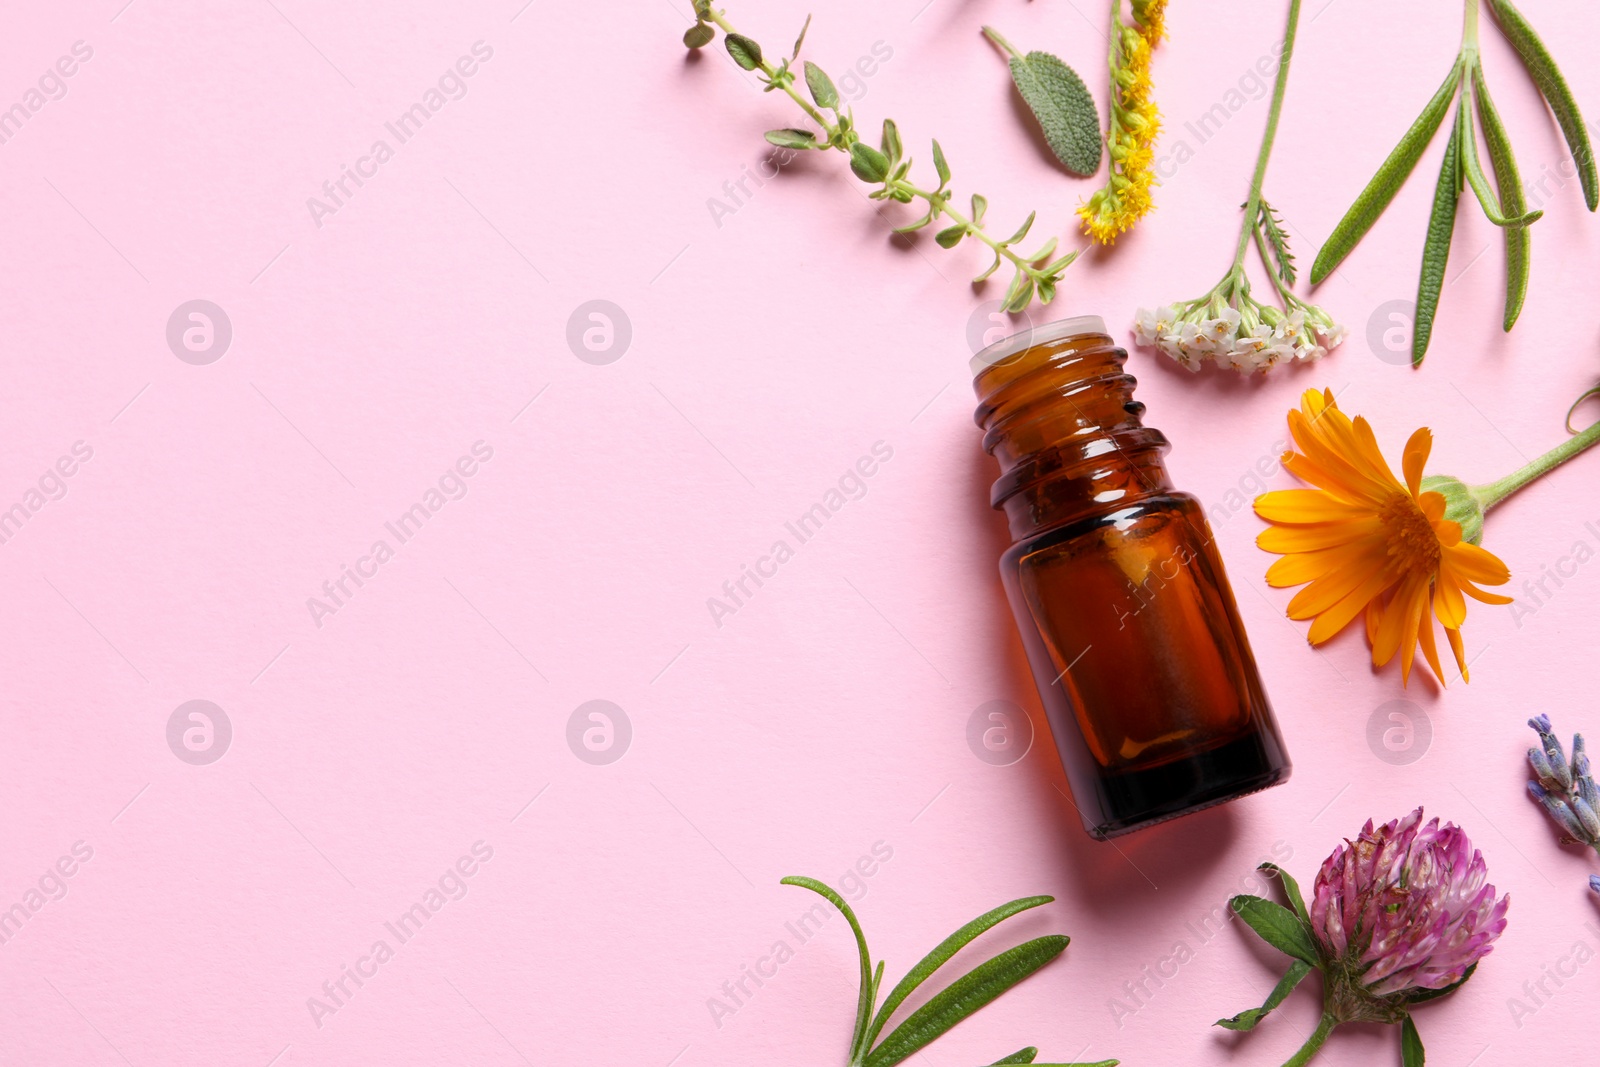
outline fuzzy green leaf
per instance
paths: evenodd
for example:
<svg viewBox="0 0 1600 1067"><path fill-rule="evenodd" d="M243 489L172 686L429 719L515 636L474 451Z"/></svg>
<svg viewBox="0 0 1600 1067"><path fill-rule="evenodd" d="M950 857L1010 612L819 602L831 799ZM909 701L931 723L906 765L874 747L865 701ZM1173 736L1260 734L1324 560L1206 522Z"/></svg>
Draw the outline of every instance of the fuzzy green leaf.
<svg viewBox="0 0 1600 1067"><path fill-rule="evenodd" d="M1049 896L1034 896L1011 901L989 911L966 923L932 949L893 988L877 1013L868 1032L867 1045L873 1042L895 1010L928 978L960 950L983 933L1016 914L1052 902L1054 898ZM942 232L936 239L944 247L950 247L960 239L960 233L947 245L942 238L946 232L963 229L958 226Z"/></svg>
<svg viewBox="0 0 1600 1067"><path fill-rule="evenodd" d="M829 75L816 64L808 60L803 63L804 76L809 92L817 105L824 108L837 109L839 101L837 90Z"/></svg>
<svg viewBox="0 0 1600 1067"><path fill-rule="evenodd" d="M797 59L812 20L812 16L808 14L795 42L792 53L792 57Z"/></svg>
<svg viewBox="0 0 1600 1067"><path fill-rule="evenodd" d="M940 180L941 189L951 180L951 171L939 142L935 139L932 143L932 149L935 168Z"/></svg>
<svg viewBox="0 0 1600 1067"><path fill-rule="evenodd" d="M1459 161L1461 138L1459 128L1453 128L1441 166L1425 242L1418 291L1412 341L1412 365L1420 365L1426 353L1445 275L1461 187L1461 169Z"/></svg>
<svg viewBox="0 0 1600 1067"><path fill-rule="evenodd" d="M1076 72L1056 56L1042 51L1033 51L1024 56L1010 58L1009 65L1014 84L1041 127L1052 153L1067 170L1078 176L1091 176L1098 170L1102 151L1102 138L1099 117L1093 98Z"/></svg>
<svg viewBox="0 0 1600 1067"><path fill-rule="evenodd" d="M1448 77L1340 221L1315 258L1310 277L1312 285L1318 284L1337 267L1372 226L1397 193L1442 122L1459 86L1461 72L1453 66Z"/></svg>
<svg viewBox="0 0 1600 1067"><path fill-rule="evenodd" d="M1402 1022L1401 1043L1403 1067L1425 1067L1425 1052L1419 1033L1411 1016L1407 1015Z"/></svg>
<svg viewBox="0 0 1600 1067"><path fill-rule="evenodd" d="M966 226L956 224L940 231L935 236L935 241L942 247L948 249L953 247L960 242L967 232Z"/></svg>
<svg viewBox="0 0 1600 1067"><path fill-rule="evenodd" d="M1600 202L1600 181L1597 177L1596 165L1587 130L1571 91L1538 34L1509 0L1490 0L1490 5L1509 42L1518 53L1532 78L1555 115L1579 172L1586 203L1590 211L1595 211Z"/></svg>
<svg viewBox="0 0 1600 1067"><path fill-rule="evenodd" d="M852 1062L858 1047L862 1044L872 1007L873 987L873 974L868 947L858 921L852 909L833 889L818 880L803 876L789 876L781 879L781 883L805 888L822 896L845 917L854 935L858 950L860 969L857 1015L851 1047Z"/></svg>
<svg viewBox="0 0 1600 1067"><path fill-rule="evenodd" d="M876 183L885 181L889 173L890 166L888 158L880 151L860 141L856 141L850 145L850 167L858 178L867 183Z"/></svg>
<svg viewBox="0 0 1600 1067"><path fill-rule="evenodd" d="M1507 213L1521 213L1526 207L1520 176L1508 135L1490 96L1479 65L1474 65L1473 78L1477 111L1484 128L1484 138L1494 172L1501 203ZM1517 320L1526 298L1531 262L1531 235L1525 227L1505 229L1506 279L1503 329L1509 332Z"/></svg>
<svg viewBox="0 0 1600 1067"><path fill-rule="evenodd" d="M1249 1031L1278 1006L1314 968L1303 960L1296 959L1271 992L1261 1007L1249 1009L1228 1019L1218 1020L1215 1025L1234 1031Z"/></svg>
<svg viewBox="0 0 1600 1067"><path fill-rule="evenodd" d="M890 1067L904 1060L1053 960L1066 948L1069 939L1061 935L1049 935L1029 941L996 955L953 982L914 1012L865 1057L864 1067Z"/></svg>
<svg viewBox="0 0 1600 1067"><path fill-rule="evenodd" d="M762 61L762 52L759 44L752 39L736 33L730 33L725 36L725 46L732 57L741 68L747 71L756 69Z"/></svg>
<svg viewBox="0 0 1600 1067"><path fill-rule="evenodd" d="M689 49L697 49L703 47L714 39L715 33L714 28L708 22L697 22L686 31L683 36L683 42Z"/></svg>
<svg viewBox="0 0 1600 1067"><path fill-rule="evenodd" d="M1264 940L1284 953L1313 966L1319 966L1321 955L1309 931L1293 912L1273 902L1250 895L1238 895L1229 902L1232 910Z"/></svg>
<svg viewBox="0 0 1600 1067"><path fill-rule="evenodd" d="M812 132L802 129L787 128L766 131L765 138L768 142L777 146L796 149L813 149L817 147L815 136Z"/></svg>

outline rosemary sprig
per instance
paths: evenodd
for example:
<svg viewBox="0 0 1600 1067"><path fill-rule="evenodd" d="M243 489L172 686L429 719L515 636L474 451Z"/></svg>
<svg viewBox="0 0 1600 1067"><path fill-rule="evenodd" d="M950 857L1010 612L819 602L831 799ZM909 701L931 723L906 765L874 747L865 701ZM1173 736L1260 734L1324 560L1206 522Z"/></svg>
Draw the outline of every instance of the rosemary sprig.
<svg viewBox="0 0 1600 1067"><path fill-rule="evenodd" d="M1319 284L1343 261L1389 205L1454 104L1455 116L1439 175L1423 251L1412 346L1412 363L1419 366L1426 354L1439 301L1460 197L1468 186L1490 223L1503 228L1507 265L1502 329L1511 331L1525 302L1530 269L1530 225L1542 216L1542 211L1528 211L1508 134L1490 97L1480 58L1478 35L1480 1L1465 0L1462 43L1449 75L1330 235L1312 265L1311 284ZM1600 183L1587 131L1570 90L1540 38L1509 0L1480 0L1487 5L1557 119L1575 163L1588 208L1592 213L1600 202ZM1475 129L1480 122L1493 173L1493 186L1480 160Z"/></svg>
<svg viewBox="0 0 1600 1067"><path fill-rule="evenodd" d="M802 150L839 151L848 156L851 170L864 183L879 186L868 193L871 199L926 203L922 217L893 231L905 235L943 220L949 222L934 235L940 247L951 248L970 236L993 252L993 263L972 280L982 282L1007 262L1014 274L1001 305L1006 312L1020 312L1035 300L1048 304L1054 297L1060 276L1079 254L1074 250L1051 260L1058 243L1054 236L1031 254L1016 250L1036 220L1033 212L1011 236L999 240L985 228L987 199L973 193L967 213L952 206L951 171L938 140L932 141L932 157L939 184L931 190L910 180L911 158L905 155L897 125L885 118L878 148L860 140L852 108L842 104L833 81L821 67L807 60L801 67L808 97L799 91L794 70L806 32L803 28L791 54L774 64L756 41L737 32L721 11L712 7L709 0L693 0L697 22L683 36L689 48L705 47L721 29L728 52L742 69L756 73L765 91L783 91L801 110L816 129L788 128L767 131L766 140L778 146Z"/></svg>
<svg viewBox="0 0 1600 1067"><path fill-rule="evenodd" d="M888 1021L913 992L970 942L1011 916L1053 901L1049 896L1026 897L1004 904L963 925L923 957L878 1004L885 965L881 960L874 966L861 925L848 903L826 884L806 876L783 877L783 884L799 886L821 895L844 916L856 940L859 960L858 1003L847 1067L890 1067L903 1061L1062 954L1070 939L1063 935L1045 935L1004 951L977 966L928 999L885 1036L879 1037ZM1033 1064L1039 1050L1030 1046L1001 1059L996 1064ZM1089 1064L1038 1064L1034 1067L1116 1067L1119 1061L1112 1059Z"/></svg>

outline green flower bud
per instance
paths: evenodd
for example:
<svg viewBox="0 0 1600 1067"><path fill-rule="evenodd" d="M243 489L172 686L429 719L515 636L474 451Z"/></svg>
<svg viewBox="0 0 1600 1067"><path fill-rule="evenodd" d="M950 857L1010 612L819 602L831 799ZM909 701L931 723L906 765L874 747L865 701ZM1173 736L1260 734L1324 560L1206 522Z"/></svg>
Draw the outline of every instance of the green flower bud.
<svg viewBox="0 0 1600 1067"><path fill-rule="evenodd" d="M1424 492L1437 492L1444 496L1446 504L1445 518L1455 522L1461 527L1463 539L1473 545L1481 544L1486 506L1480 495L1471 487L1449 475L1432 475L1422 478L1421 487Z"/></svg>

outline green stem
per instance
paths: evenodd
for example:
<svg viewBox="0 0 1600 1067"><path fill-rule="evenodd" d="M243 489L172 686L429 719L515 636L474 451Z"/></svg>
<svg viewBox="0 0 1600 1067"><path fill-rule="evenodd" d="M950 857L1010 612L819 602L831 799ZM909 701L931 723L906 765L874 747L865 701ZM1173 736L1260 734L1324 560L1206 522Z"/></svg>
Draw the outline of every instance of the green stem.
<svg viewBox="0 0 1600 1067"><path fill-rule="evenodd" d="M1474 487L1472 491L1477 496L1486 512L1517 491L1600 441L1600 421L1597 422L1508 476L1484 486Z"/></svg>
<svg viewBox="0 0 1600 1067"><path fill-rule="evenodd" d="M1280 62L1266 126L1258 155L1237 247L1233 270L1240 273L1249 244L1251 232L1257 228L1263 181L1277 131L1294 46L1301 0L1291 0ZM1476 4L1477 0L1468 0L1469 4Z"/></svg>
<svg viewBox="0 0 1600 1067"><path fill-rule="evenodd" d="M1022 54L996 30L988 26L983 26L982 31L991 41L1012 57L1019 59L1024 58Z"/></svg>
<svg viewBox="0 0 1600 1067"><path fill-rule="evenodd" d="M1321 1048L1334 1028L1337 1024L1336 1018L1330 1014L1324 1014L1317 1028L1306 1042L1289 1060L1285 1061L1283 1067L1301 1067L1310 1061Z"/></svg>
<svg viewBox="0 0 1600 1067"><path fill-rule="evenodd" d="M837 127L829 123L817 108L794 89L792 75L780 78L778 70L763 56L757 67L767 76L769 84L777 84L807 115L814 123L828 133L831 142L837 135ZM722 29L726 35L738 33L725 18L722 13L712 8L709 13L709 19Z"/></svg>
<svg viewBox="0 0 1600 1067"><path fill-rule="evenodd" d="M1472 59L1477 56L1478 46L1479 0L1465 0L1462 45L1461 53L1463 58L1467 60L1466 66L1470 66Z"/></svg>

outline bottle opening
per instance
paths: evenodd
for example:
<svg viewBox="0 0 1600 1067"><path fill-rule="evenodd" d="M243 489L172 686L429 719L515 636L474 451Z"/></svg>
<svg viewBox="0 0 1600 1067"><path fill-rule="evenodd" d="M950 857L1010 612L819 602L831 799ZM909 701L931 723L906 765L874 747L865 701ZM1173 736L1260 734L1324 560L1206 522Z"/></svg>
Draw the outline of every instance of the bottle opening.
<svg viewBox="0 0 1600 1067"><path fill-rule="evenodd" d="M1087 315L1036 325L1030 325L1020 331L984 348L971 359L970 368L975 378L987 369L1037 345L1077 336L1097 334L1108 335L1104 319L1096 315Z"/></svg>

